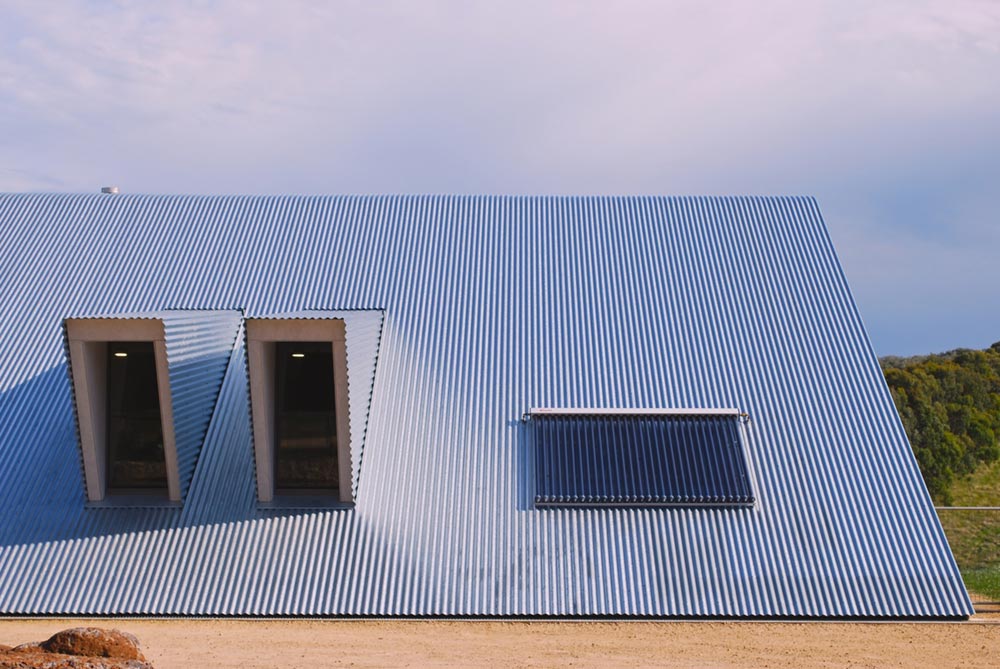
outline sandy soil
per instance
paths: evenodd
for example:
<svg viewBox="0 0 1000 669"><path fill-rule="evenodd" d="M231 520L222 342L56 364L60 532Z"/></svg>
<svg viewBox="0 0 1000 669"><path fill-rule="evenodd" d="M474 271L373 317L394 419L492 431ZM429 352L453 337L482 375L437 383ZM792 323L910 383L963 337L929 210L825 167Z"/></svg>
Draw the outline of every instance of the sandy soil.
<svg viewBox="0 0 1000 669"><path fill-rule="evenodd" d="M903 667L1000 667L1000 621L985 620L956 623L879 624L847 623L513 622L249 620L160 620L0 619L0 643L13 644L44 639L59 630L80 625L115 627L138 635L147 657L157 669L195 667L248 669L270 667L382 667L386 666L593 667L652 666L673 667Z"/></svg>

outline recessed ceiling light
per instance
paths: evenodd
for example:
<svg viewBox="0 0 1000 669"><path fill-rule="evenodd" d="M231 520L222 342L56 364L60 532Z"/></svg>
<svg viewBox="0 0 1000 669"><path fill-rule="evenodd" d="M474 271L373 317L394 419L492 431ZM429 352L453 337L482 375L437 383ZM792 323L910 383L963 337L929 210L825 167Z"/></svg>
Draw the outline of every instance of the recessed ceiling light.
<svg viewBox="0 0 1000 669"><path fill-rule="evenodd" d="M296 358L304 358L306 354L302 353L293 353L292 352L291 357Z"/></svg>
<svg viewBox="0 0 1000 669"><path fill-rule="evenodd" d="M123 352L119 351L114 353L114 356L120 358L126 358L128 354L126 353L128 352Z"/></svg>

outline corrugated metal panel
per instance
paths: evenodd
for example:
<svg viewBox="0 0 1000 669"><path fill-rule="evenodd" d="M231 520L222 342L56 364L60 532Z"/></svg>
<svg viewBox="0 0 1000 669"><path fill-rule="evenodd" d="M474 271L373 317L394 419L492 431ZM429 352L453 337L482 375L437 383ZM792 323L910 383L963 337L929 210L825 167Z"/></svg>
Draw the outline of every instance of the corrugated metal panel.
<svg viewBox="0 0 1000 669"><path fill-rule="evenodd" d="M746 460L739 434L739 416L649 415L549 415L532 416L532 447L535 452L535 503L548 506L631 505L747 505L753 502Z"/></svg>
<svg viewBox="0 0 1000 669"><path fill-rule="evenodd" d="M159 313L163 320L174 417L174 425L182 498L186 497L197 460L201 451L207 429L214 410L219 391L242 319L242 314L237 310L170 310Z"/></svg>
<svg viewBox="0 0 1000 669"><path fill-rule="evenodd" d="M352 461L352 484L355 497L357 492L367 430L375 372L381 338L383 315L382 311L367 311L357 310L343 314L345 320L350 412Z"/></svg>
<svg viewBox="0 0 1000 669"><path fill-rule="evenodd" d="M429 615L869 616L964 616L972 610L816 205L805 198L223 197L10 195L0 197L0 466L0 610L10 613ZM256 510L242 343L233 352L183 510L84 510L59 323L69 314L138 312L171 308L242 309L250 315L328 308L385 310L355 510L268 513ZM752 509L618 508L534 509L530 482L534 475L522 413L532 406L739 406L754 417L745 432L757 502Z"/></svg>

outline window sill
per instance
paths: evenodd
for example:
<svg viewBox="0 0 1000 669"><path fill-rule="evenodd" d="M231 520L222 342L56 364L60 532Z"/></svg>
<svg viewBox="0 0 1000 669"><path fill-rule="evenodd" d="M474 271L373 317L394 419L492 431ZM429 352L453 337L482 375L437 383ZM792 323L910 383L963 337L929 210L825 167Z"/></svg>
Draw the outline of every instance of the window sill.
<svg viewBox="0 0 1000 669"><path fill-rule="evenodd" d="M134 494L112 494L100 501L88 501L84 504L86 509L132 509L139 508L148 509L152 508L175 509L182 509L182 502L172 501L164 497L156 495Z"/></svg>
<svg viewBox="0 0 1000 669"><path fill-rule="evenodd" d="M270 502L257 502L257 510L264 511L307 510L353 510L355 503L342 501L337 498L325 495L276 495Z"/></svg>

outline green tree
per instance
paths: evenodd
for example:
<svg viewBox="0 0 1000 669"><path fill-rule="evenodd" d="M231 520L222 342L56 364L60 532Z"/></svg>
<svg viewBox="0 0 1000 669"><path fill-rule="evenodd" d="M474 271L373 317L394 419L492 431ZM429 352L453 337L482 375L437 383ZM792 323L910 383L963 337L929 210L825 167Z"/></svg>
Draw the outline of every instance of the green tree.
<svg viewBox="0 0 1000 669"><path fill-rule="evenodd" d="M950 487L956 476L965 476L984 464L996 461L1000 454L1000 341L984 351L962 349L942 354L908 358L888 357L881 360L886 380L928 488L936 503L946 505L951 502Z"/></svg>

